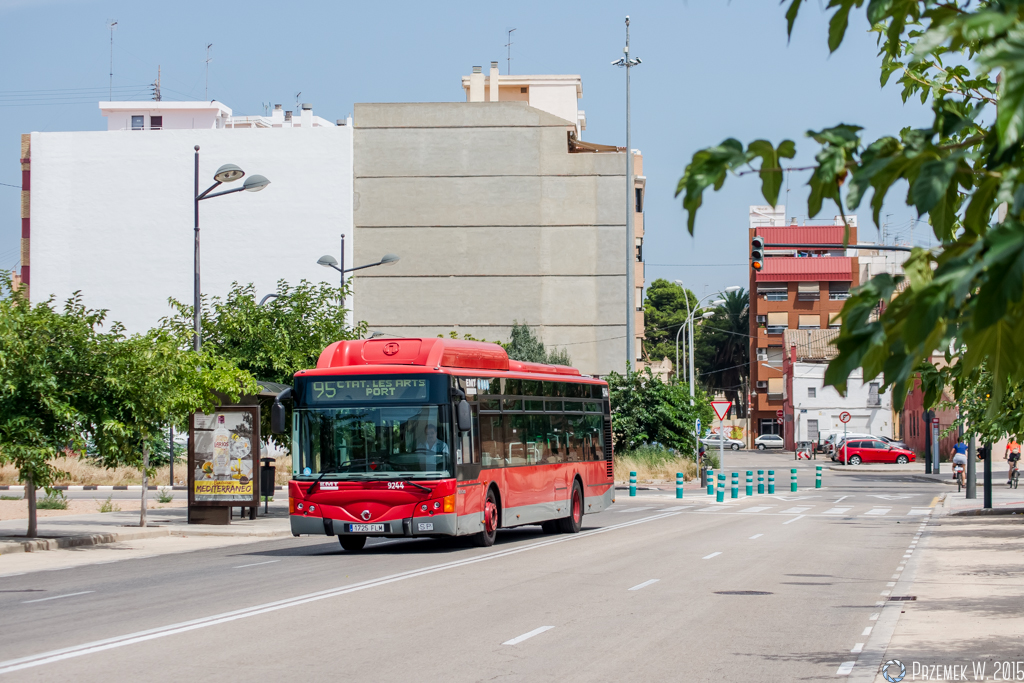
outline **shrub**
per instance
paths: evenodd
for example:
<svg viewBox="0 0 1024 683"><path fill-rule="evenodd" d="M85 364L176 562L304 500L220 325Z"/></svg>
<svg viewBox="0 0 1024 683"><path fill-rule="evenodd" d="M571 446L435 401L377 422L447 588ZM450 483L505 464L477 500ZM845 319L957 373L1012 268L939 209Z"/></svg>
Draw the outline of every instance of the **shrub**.
<svg viewBox="0 0 1024 683"><path fill-rule="evenodd" d="M47 509L52 510L59 509L64 510L68 508L68 501L64 496L62 492L58 490L51 491L43 498L37 501L37 509Z"/></svg>
<svg viewBox="0 0 1024 683"><path fill-rule="evenodd" d="M104 513L115 512L120 511L120 507L112 501L112 493L99 507L99 512Z"/></svg>
<svg viewBox="0 0 1024 683"><path fill-rule="evenodd" d="M158 502L163 503L170 503L174 499L174 495L171 490L166 487L158 488Z"/></svg>

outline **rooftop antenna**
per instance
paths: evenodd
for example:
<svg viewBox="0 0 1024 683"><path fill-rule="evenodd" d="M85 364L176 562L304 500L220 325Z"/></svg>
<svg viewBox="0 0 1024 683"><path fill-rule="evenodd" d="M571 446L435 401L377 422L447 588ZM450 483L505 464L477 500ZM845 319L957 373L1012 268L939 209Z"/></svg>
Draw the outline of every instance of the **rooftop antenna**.
<svg viewBox="0 0 1024 683"><path fill-rule="evenodd" d="M508 41L506 45L507 51L507 75L510 75L510 70L511 54L510 50L513 43L511 40L512 34L517 28L512 28L507 31L508 37Z"/></svg>
<svg viewBox="0 0 1024 683"><path fill-rule="evenodd" d="M113 36L114 30L118 23L116 20L108 20L108 27L110 31L110 60L109 85L108 100L112 101L112 87L113 65Z"/></svg>
<svg viewBox="0 0 1024 683"><path fill-rule="evenodd" d="M301 111L300 106L300 98L302 94L301 91L297 92L295 97L296 99L295 112L300 112Z"/></svg>
<svg viewBox="0 0 1024 683"><path fill-rule="evenodd" d="M207 57L205 61L206 65L206 75L205 96L205 100L209 101L208 92L209 63L213 60L211 59L210 52L213 44L208 44L206 47Z"/></svg>
<svg viewBox="0 0 1024 683"><path fill-rule="evenodd" d="M154 84L154 94L153 99L158 102L162 100L161 93L161 68L158 64L158 76Z"/></svg>
<svg viewBox="0 0 1024 683"><path fill-rule="evenodd" d="M886 219L882 226L882 243L883 245L887 244L887 230L889 223L890 217L894 214L886 214Z"/></svg>

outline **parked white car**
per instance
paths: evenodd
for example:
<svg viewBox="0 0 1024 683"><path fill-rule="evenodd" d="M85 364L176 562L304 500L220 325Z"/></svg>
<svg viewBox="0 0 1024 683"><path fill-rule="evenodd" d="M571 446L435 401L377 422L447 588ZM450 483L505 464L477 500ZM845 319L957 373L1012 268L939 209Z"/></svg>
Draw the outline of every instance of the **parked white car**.
<svg viewBox="0 0 1024 683"><path fill-rule="evenodd" d="M755 447L759 450L764 450L770 448L784 448L784 441L781 436L774 434L765 434L756 438L754 442Z"/></svg>
<svg viewBox="0 0 1024 683"><path fill-rule="evenodd" d="M719 435L710 435L700 440L706 447L710 451L716 450L720 448ZM724 447L733 450L739 450L746 447L745 441L726 437L724 440Z"/></svg>

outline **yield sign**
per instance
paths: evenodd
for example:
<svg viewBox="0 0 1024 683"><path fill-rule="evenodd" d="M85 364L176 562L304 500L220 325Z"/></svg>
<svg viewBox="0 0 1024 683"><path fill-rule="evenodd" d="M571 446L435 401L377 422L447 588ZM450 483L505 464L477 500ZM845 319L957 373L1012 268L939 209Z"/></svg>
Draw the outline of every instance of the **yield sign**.
<svg viewBox="0 0 1024 683"><path fill-rule="evenodd" d="M725 400L727 401L712 401L711 404L716 414L720 420L724 420L733 402Z"/></svg>

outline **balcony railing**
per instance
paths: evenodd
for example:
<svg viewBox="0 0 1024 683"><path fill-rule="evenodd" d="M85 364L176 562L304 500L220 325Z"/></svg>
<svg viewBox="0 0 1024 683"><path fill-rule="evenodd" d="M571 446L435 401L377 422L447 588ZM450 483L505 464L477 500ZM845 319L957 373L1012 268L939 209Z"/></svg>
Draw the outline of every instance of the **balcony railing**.
<svg viewBox="0 0 1024 683"><path fill-rule="evenodd" d="M820 292L799 292L797 298L798 301L816 301L820 299Z"/></svg>
<svg viewBox="0 0 1024 683"><path fill-rule="evenodd" d="M764 293L765 301L788 301L788 292L784 291L780 291L776 292L769 291Z"/></svg>
<svg viewBox="0 0 1024 683"><path fill-rule="evenodd" d="M829 300L847 300L850 295L848 291L846 292L830 292L829 296Z"/></svg>
<svg viewBox="0 0 1024 683"><path fill-rule="evenodd" d="M788 325L767 325L766 329L768 335L779 335L783 334L788 327Z"/></svg>
<svg viewBox="0 0 1024 683"><path fill-rule="evenodd" d="M768 401L783 401L783 393L779 392L780 393L774 393L768 392L767 397Z"/></svg>

